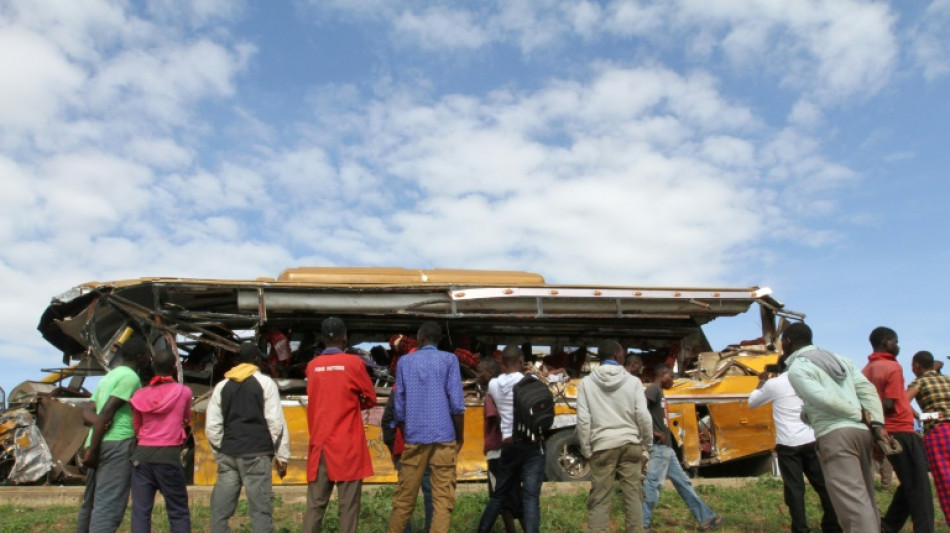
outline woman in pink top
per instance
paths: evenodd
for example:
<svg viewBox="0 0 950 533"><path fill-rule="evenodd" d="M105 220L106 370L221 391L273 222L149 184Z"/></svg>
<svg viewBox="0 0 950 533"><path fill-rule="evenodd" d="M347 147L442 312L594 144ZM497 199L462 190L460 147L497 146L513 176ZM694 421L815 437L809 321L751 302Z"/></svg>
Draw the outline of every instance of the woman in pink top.
<svg viewBox="0 0 950 533"><path fill-rule="evenodd" d="M175 381L176 357L167 349L154 354L152 365L155 375L147 386L138 390L130 400L133 411L133 425L137 439L137 445L132 452L132 505L131 528L133 533L148 533L151 529L151 515L156 491L160 491L165 499L170 529L173 533L189 532L191 528L185 472L181 457L182 448L187 436L186 427L190 421L192 398L191 390Z"/></svg>

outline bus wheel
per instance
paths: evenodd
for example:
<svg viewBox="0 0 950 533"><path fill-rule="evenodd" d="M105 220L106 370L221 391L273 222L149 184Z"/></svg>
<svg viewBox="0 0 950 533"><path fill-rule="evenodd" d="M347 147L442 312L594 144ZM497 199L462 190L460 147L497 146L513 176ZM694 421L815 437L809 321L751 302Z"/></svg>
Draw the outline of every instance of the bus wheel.
<svg viewBox="0 0 950 533"><path fill-rule="evenodd" d="M587 481L590 477L590 465L581 453L580 446L572 427L555 432L546 441L545 452L546 458L545 473L547 481Z"/></svg>

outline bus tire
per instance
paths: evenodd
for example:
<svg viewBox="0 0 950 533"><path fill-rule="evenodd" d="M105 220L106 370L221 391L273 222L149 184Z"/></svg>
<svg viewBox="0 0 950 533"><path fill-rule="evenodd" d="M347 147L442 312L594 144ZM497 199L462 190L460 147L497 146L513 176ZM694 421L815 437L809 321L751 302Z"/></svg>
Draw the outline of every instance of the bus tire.
<svg viewBox="0 0 950 533"><path fill-rule="evenodd" d="M573 428L565 428L554 433L547 438L545 444L545 475L547 481L588 481L590 477L590 465L581 453L579 442Z"/></svg>

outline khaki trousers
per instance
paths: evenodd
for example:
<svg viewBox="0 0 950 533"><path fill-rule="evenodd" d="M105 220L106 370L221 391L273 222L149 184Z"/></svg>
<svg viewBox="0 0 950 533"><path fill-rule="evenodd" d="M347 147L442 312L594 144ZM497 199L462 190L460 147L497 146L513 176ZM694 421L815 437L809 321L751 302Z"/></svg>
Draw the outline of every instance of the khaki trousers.
<svg viewBox="0 0 950 533"><path fill-rule="evenodd" d="M336 482L329 480L323 455L321 457L316 480L308 484L307 495L307 508L303 519L302 531L306 533L319 533L322 529L322 523L331 495L334 485L337 487L340 533L356 533L358 528L361 499L362 480Z"/></svg>
<svg viewBox="0 0 950 533"><path fill-rule="evenodd" d="M594 452L590 458L591 472L591 487L588 502L589 517L587 530L591 533L608 531L608 526L615 480L619 480L623 499L627 533L643 533L641 473L641 445L630 443L611 449Z"/></svg>
<svg viewBox="0 0 950 533"><path fill-rule="evenodd" d="M819 458L825 479L827 491L841 526L846 533L867 533L880 531L880 520L875 498L872 465L873 440L869 429L842 428L833 431L817 439Z"/></svg>
<svg viewBox="0 0 950 533"><path fill-rule="evenodd" d="M419 444L407 444L401 458L401 465L399 470L396 491L393 498L393 508L387 529L388 533L402 533L411 519L420 486L427 467L431 470L430 476L432 488L433 514L430 533L448 533L452 514L455 500L457 455L455 441L445 443Z"/></svg>

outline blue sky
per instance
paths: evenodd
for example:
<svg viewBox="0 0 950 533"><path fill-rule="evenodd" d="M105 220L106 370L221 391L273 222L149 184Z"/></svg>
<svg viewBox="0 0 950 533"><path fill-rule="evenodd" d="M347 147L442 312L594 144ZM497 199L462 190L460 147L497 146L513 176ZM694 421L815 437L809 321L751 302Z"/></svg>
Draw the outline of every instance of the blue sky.
<svg viewBox="0 0 950 533"><path fill-rule="evenodd" d="M791 308L808 314L819 344L863 362L871 328L888 324L900 333L905 361L918 349L950 354L941 308L950 287L943 268L950 260L946 243L950 110L950 0L910 2L737 0L424 2L380 0L330 0L306 2L37 0L32 2L0 1L0 278L0 384L7 389L60 359L34 329L50 297L84 281L160 275L251 279L303 264L514 269L542 272L550 282L640 285L764 285ZM715 326L710 333L716 348L755 334L753 320Z"/></svg>

